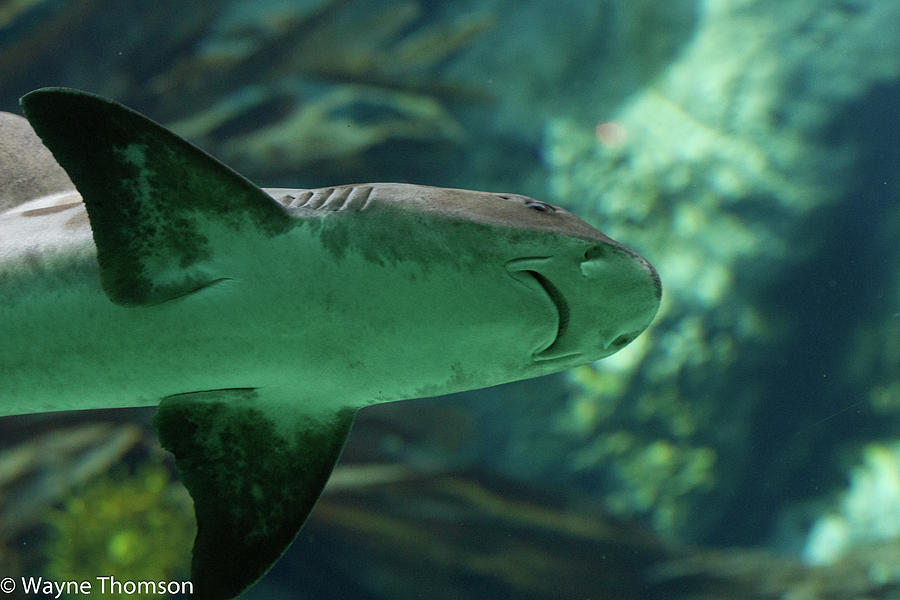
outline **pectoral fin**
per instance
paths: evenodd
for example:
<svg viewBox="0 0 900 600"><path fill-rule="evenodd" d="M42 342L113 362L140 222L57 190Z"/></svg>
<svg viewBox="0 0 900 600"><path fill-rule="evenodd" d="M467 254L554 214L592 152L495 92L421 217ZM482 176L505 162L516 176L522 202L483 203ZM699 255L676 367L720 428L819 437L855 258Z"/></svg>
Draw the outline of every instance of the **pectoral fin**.
<svg viewBox="0 0 900 600"><path fill-rule="evenodd" d="M162 445L174 454L181 479L193 497L198 527L193 553L191 580L195 589L194 599L223 600L235 597L264 574L291 543L317 500L340 454L352 423L354 410L346 409L326 415L309 413L297 407L296 399L283 397L276 392L249 388L197 392L167 397L160 404L155 420Z"/></svg>

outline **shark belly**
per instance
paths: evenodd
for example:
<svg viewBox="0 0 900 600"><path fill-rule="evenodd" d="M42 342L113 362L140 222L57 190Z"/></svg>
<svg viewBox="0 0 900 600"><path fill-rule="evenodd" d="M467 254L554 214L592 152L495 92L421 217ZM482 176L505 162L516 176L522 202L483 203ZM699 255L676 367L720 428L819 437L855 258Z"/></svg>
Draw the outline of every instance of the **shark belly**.
<svg viewBox="0 0 900 600"><path fill-rule="evenodd" d="M88 251L74 256L44 256L44 263L26 271L4 272L5 282L0 292L0 366L5 374L0 380L0 414L7 415L49 411L142 406L156 404L163 396L184 391L185 387L230 384L223 366L231 361L220 353L222 366L206 357L214 350L237 345L218 331L210 331L208 323L195 318L194 310L167 310L152 306L140 311L111 304L100 288L95 259Z"/></svg>
<svg viewBox="0 0 900 600"><path fill-rule="evenodd" d="M440 394L500 383L516 378L527 366L523 352L497 353L496 348L536 348L547 343L548 330L532 326L527 314L553 320L552 308L503 272L503 267L475 260L462 263L403 260L379 261L350 248L337 259L316 228L298 227L263 244L260 240L235 240L228 259L215 267L230 276L207 288L157 305L132 307L114 304L103 292L89 231L66 237L52 233L75 215L42 216L41 235L30 244L21 230L3 239L19 239L17 248L6 248L0 268L0 362L5 375L0 381L0 414L152 405L171 395L225 388L281 388L294 390L298 401L323 410ZM354 228L354 215L337 215ZM447 235L436 226L430 231L437 237ZM48 245L46 237L67 241ZM29 249L41 246L39 255Z"/></svg>

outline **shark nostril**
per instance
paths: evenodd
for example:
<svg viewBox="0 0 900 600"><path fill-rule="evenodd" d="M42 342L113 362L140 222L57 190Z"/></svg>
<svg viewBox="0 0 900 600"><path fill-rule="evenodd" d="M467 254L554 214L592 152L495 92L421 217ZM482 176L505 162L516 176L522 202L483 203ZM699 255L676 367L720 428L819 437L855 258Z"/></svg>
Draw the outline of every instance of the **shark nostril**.
<svg viewBox="0 0 900 600"><path fill-rule="evenodd" d="M607 245L597 245L591 247L586 250L584 254L584 260L589 261L596 259L602 259L608 256L609 248Z"/></svg>

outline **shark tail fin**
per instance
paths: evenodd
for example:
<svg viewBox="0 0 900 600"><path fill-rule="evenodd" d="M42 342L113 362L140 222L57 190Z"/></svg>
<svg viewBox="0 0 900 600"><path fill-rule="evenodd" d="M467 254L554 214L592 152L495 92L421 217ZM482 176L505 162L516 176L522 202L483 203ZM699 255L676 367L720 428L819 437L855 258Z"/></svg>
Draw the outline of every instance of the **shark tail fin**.
<svg viewBox="0 0 900 600"><path fill-rule="evenodd" d="M257 235L276 236L290 228L292 220L282 207L258 187L195 146L142 115L115 102L77 90L46 87L29 93L20 100L27 119L81 194L88 213L97 250L102 284L111 301L126 305L156 304L192 293L230 275L216 272L214 256L237 236Z"/></svg>
<svg viewBox="0 0 900 600"><path fill-rule="evenodd" d="M304 411L293 398L281 398L278 393L261 388L216 390L170 396L161 402L154 421L163 446L173 452L181 479L193 497L198 528L193 553L191 579L197 600L226 600L236 596L262 576L290 545L320 494L340 454L352 423L355 411L347 409L323 415L313 415Z"/></svg>

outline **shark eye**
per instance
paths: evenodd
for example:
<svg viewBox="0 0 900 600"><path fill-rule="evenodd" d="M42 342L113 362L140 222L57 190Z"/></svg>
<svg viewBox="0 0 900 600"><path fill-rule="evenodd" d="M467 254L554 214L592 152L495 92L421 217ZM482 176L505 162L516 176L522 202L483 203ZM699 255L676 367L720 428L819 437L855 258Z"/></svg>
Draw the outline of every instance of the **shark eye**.
<svg viewBox="0 0 900 600"><path fill-rule="evenodd" d="M534 200L529 200L524 204L528 207L536 211L544 213L551 213L555 212L555 208L552 206L546 203Z"/></svg>

